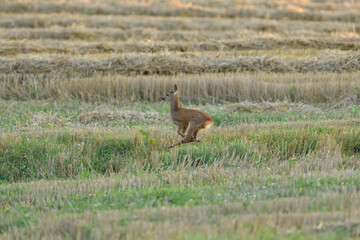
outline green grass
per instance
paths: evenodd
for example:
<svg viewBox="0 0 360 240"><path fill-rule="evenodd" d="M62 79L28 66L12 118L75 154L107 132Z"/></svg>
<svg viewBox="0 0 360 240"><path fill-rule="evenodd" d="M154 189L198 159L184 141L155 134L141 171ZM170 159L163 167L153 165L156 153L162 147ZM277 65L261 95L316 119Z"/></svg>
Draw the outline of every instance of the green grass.
<svg viewBox="0 0 360 240"><path fill-rule="evenodd" d="M356 235L350 222L337 223L338 215L347 209L352 209L349 220L356 219L359 199L359 122L352 119L358 116L357 106L334 108L330 106L306 106L304 112L292 105L284 109L262 110L267 103L257 105L250 111L231 105L205 105L201 108L224 124L217 124L209 131L203 131L200 136L202 142L184 145L171 149L165 149L166 145L179 139L169 120L169 107L162 104L136 104L128 116L119 114L129 110L128 104L99 106L75 102L68 105L56 102L23 102L1 101L3 123L0 146L0 232L5 236L12 236L17 231L23 231L24 236L33 236L32 232L41 227L44 236L51 236L58 223L76 222L87 219L87 225L77 225L60 233L61 238L71 238L75 232L89 238L96 231L104 231L103 223L116 228L125 235L143 237L134 233L130 226L135 226L139 221L150 227L155 223L159 227L170 221L175 227L178 221L187 226L178 237L184 239L208 239L201 228L218 229L210 238L222 238L237 239L237 230L224 230L235 221L244 227L243 237L247 239L323 239L327 238L344 239ZM307 223L321 221L326 223L326 232L316 232L313 225ZM285 219L274 228L265 219L278 215ZM190 214L194 211L210 220L199 222ZM291 233L286 232L289 221L299 229ZM321 109L305 118L300 116L309 109ZM149 213L139 220L133 217L142 212L149 208ZM187 215L176 217L176 208L184 210ZM78 119L84 114L91 119L90 123ZM96 214L100 217L88 220L87 214ZM153 117L147 117L137 118L144 111ZM119 211L119 216L108 217L113 211ZM157 121L164 119L164 124L159 128ZM216 118L223 111L223 118ZM106 223L108 218L116 222ZM199 234L193 234L196 228ZM290 215L293 220L286 220ZM350 233L343 229L351 229Z"/></svg>
<svg viewBox="0 0 360 240"><path fill-rule="evenodd" d="M301 157L314 155L328 148L341 151L345 159L349 157L358 156L360 140L360 131L355 121L355 125L343 126L319 126L294 128L290 126L276 127L271 128L258 126L256 130L240 128L227 135L227 132L233 128L215 128L207 140L199 143L180 146L170 150L165 148L167 140L159 128L149 128L145 131L138 128L126 130L115 128L111 129L100 127L95 128L42 130L21 132L16 132L4 136L0 145L0 156L2 160L0 168L1 181L9 182L23 180L73 178L73 177L115 173L125 169L131 169L135 163L142 163L137 169L153 171L168 169L175 169L183 165L199 166L218 163L224 166L237 166L246 163L252 166L262 167L271 161L294 161ZM356 163L349 167L357 167Z"/></svg>
<svg viewBox="0 0 360 240"><path fill-rule="evenodd" d="M182 146L170 152L162 148L166 145L164 138L174 139L175 134L171 136L161 134L172 130L153 129L154 124L160 123L168 128L173 126L169 118L169 107L165 104L138 104L132 107L128 104L99 106L74 102L69 104L42 101L28 102L0 101L0 131L3 132L0 147L0 156L2 156L0 181L9 181L62 178L103 174L117 172L123 167L131 168L132 162L138 159L147 163L143 168L155 169L180 166L186 158L191 166L214 163L222 160L225 166L228 161L223 156L232 156L256 164L260 167L271 158L295 161L298 157L318 152L326 145L326 137L330 136L344 154L350 157L359 152L360 137L356 122L351 126L345 127L321 126L321 122L315 127L296 129L289 125L274 129L268 128L266 124L294 121L299 122L312 120L333 119L346 120L360 117L357 105L344 108L333 108L329 106L319 106L312 114L307 111L310 106L301 111L292 105L284 109L259 112L262 107L261 103L253 110L234 109L234 105L223 106L207 105L201 107L213 117L216 131L208 140L201 143ZM262 131L250 130L258 124ZM139 131L143 131L149 136L143 136ZM131 130L124 131L125 126ZM135 116L145 113L138 118Z"/></svg>
<svg viewBox="0 0 360 240"><path fill-rule="evenodd" d="M334 233L316 233L318 234L303 232L305 233L294 233L279 235L273 228L269 228L259 232L247 235L246 238L252 240L276 240L280 239L289 240L306 240L310 239L325 240L332 240L349 239L344 233L339 231ZM217 237L210 237L210 238L200 234L188 234L190 235L185 235L180 239L187 240L205 240L203 239L216 240L226 239L233 240L239 240L244 238L236 234L227 234ZM246 230L246 225L243 229Z"/></svg>
<svg viewBox="0 0 360 240"><path fill-rule="evenodd" d="M58 127L59 125L72 126L85 125L82 116L88 117L89 121L92 125L117 127L116 126L127 127L153 125L159 121L163 124L171 126L169 114L169 106L165 103L132 104L128 103L124 103L120 105L113 105L109 104L105 105L87 104L75 101L66 103L47 101L31 101L21 102L0 100L0 131L28 130L35 127L48 128ZM210 114L216 126L229 126L247 123L261 123L278 122L301 121L317 120L346 119L360 118L359 106L355 104L348 106L333 107L332 105L318 105L288 104L283 107L280 103L278 107L275 102L270 109L264 111L263 108L267 107L270 103L249 103L247 107L238 107L234 104L222 105L218 106L214 105L192 106L194 105L184 105L184 107L195 108L199 108ZM138 119L136 115L142 115Z"/></svg>
<svg viewBox="0 0 360 240"><path fill-rule="evenodd" d="M356 176L341 178L326 177L316 178L298 179L292 183L285 178L270 182L266 179L259 180L254 187L251 182L244 182L238 185L232 178L236 179L239 175L233 172L230 177L224 178L225 182L219 181L214 184L195 180L190 186L182 186L178 182L168 183L164 181L158 186L153 186L149 184L142 186L125 188L121 190L117 187L126 180L118 178L112 186L107 185L97 186L88 181L74 180L63 182L67 187L58 186L58 191L54 192L50 189L42 190L29 184L14 186L10 185L0 190L0 201L2 208L1 213L4 218L0 226L1 232L5 232L12 227L23 228L32 223L36 223L37 217L44 214L66 215L66 214L115 210L135 211L136 209L149 208L195 206L200 206L216 204L220 206L229 203L239 203L240 207L236 211L242 214L247 214L256 211L257 214L271 214L274 210L270 202L256 203L260 201L269 201L283 198L310 197L310 203L302 205L302 209L293 209L290 205L279 212L306 212L319 211L323 212L340 211L344 208L341 198L337 197L327 198L320 195L342 194L349 197L360 183L360 178ZM162 174L148 175L151 179L156 176L160 178ZM67 188L72 186L74 188L68 192ZM319 200L323 201L321 205L317 204ZM357 199L350 199L350 204Z"/></svg>

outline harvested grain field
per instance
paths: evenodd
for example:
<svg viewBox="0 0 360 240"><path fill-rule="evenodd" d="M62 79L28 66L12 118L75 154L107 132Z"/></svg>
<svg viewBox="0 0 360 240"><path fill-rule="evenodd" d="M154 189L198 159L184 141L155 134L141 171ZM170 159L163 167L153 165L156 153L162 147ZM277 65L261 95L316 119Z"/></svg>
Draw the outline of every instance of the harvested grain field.
<svg viewBox="0 0 360 240"><path fill-rule="evenodd" d="M266 0L194 0L88 0L80 1L0 0L0 239L356 239L360 237L360 36L360 1ZM215 124L212 128L199 134L201 142L186 144L170 149L164 147L181 139L171 121L169 105L159 100L177 83L181 106L200 109L210 115Z"/></svg>

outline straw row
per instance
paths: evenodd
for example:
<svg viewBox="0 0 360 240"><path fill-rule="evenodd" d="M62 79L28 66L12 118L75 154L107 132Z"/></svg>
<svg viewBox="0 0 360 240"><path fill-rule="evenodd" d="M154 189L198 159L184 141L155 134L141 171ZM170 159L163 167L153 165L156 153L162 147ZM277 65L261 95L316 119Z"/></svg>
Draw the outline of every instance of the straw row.
<svg viewBox="0 0 360 240"><path fill-rule="evenodd" d="M131 53L109 58L100 58L80 57L48 56L26 55L13 58L0 57L0 73L43 73L52 72L75 73L114 72L121 74L140 74L144 75L153 74L166 75L184 73L215 73L238 72L273 72L286 73L327 72L355 72L360 70L360 54L354 54L347 56L320 56L301 59L284 59L277 57L232 57L215 55L181 54L168 53L146 54Z"/></svg>
<svg viewBox="0 0 360 240"><path fill-rule="evenodd" d="M77 15L62 13L39 14L25 13L20 15L16 14L6 14L5 12L0 20L0 28L40 28L63 27L72 27L76 26L88 28L115 28L119 30L126 30L135 28L140 29L149 28L164 31L231 31L242 29L247 29L264 32L295 34L300 31L304 34L308 31L311 33L317 33L322 32L326 33L335 32L360 32L360 23L356 23L332 21L323 22L303 21L299 24L299 21L289 19L285 21L282 19L277 20L254 18L236 19L236 20L224 18L208 18L186 17L187 18L174 17L140 16L97 15Z"/></svg>
<svg viewBox="0 0 360 240"><path fill-rule="evenodd" d="M301 49L308 48L317 50L326 49L334 49L355 51L360 49L360 41L356 38L253 38L255 39L231 40L207 41L196 42L184 41L178 41L134 42L120 42L120 43L109 41L105 42L67 41L49 40L45 42L41 41L0 41L0 55L4 56L8 56L20 54L39 53L37 54L46 53L87 54L112 53L151 53L171 51L178 52L184 52L233 51L264 50L285 49Z"/></svg>
<svg viewBox="0 0 360 240"><path fill-rule="evenodd" d="M72 3L38 2L4 2L0 8L0 12L11 13L58 13L62 12L95 15L121 15L125 16L130 15L165 16L200 17L246 18L251 18L282 19L286 18L294 20L317 21L338 21L359 22L360 16L356 11L360 7L356 4L351 5L355 11L342 11L335 8L331 9L333 11L315 11L315 8L307 10L301 7L286 8L286 5L279 5L274 8L265 8L260 5L255 8L251 8L251 5L247 7L234 5L226 6L217 5L212 8L208 7L178 4L164 4L160 7L156 4L114 4L110 5L102 4Z"/></svg>

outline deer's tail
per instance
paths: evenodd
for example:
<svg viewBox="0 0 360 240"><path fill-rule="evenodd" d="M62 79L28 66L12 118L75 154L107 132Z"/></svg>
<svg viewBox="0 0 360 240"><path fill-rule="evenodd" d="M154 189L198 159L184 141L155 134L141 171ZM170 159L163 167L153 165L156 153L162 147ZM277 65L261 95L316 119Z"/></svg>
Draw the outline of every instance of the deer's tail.
<svg viewBox="0 0 360 240"><path fill-rule="evenodd" d="M207 129L211 127L214 123L211 119L207 120L206 120L203 125L204 128Z"/></svg>

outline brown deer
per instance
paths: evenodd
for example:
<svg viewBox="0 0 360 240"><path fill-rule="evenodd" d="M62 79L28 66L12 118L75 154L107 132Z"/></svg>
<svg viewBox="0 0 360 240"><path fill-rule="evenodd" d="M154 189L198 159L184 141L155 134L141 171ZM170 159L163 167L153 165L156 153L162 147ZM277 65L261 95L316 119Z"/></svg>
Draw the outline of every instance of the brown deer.
<svg viewBox="0 0 360 240"><path fill-rule="evenodd" d="M179 98L176 85L174 85L173 89L168 93L162 97L162 100L170 102L170 109L172 121L175 125L179 127L177 133L183 137L181 141L168 146L166 147L170 148L184 143L195 142L193 141L201 142L196 139L198 132L202 129L206 129L210 128L213 124L213 122L209 115L199 110L193 109L187 109L179 107Z"/></svg>

